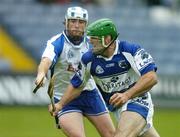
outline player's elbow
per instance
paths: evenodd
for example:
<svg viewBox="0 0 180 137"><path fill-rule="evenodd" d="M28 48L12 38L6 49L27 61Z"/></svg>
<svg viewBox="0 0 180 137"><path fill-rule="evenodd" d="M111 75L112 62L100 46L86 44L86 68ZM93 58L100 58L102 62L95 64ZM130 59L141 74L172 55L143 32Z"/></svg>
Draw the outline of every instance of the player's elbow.
<svg viewBox="0 0 180 137"><path fill-rule="evenodd" d="M152 86L156 85L158 83L158 79L157 74L153 71L152 71L150 76L150 80L152 84Z"/></svg>

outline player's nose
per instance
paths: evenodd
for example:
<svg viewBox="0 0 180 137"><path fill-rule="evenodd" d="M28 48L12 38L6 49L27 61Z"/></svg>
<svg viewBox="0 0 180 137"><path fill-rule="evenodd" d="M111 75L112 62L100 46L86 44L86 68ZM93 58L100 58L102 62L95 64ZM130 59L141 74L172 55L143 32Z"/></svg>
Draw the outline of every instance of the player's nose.
<svg viewBox="0 0 180 137"><path fill-rule="evenodd" d="M74 24L76 26L74 27L79 27L79 20L76 20Z"/></svg>

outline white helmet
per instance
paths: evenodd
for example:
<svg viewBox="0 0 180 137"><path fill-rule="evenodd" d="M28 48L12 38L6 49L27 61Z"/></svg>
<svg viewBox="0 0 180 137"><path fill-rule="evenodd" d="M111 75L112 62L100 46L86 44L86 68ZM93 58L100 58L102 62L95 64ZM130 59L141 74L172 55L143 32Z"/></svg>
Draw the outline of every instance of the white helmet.
<svg viewBox="0 0 180 137"><path fill-rule="evenodd" d="M68 19L75 19L86 20L84 21L88 22L88 14L87 10L80 7L69 7L67 10L67 12L65 16L66 23Z"/></svg>

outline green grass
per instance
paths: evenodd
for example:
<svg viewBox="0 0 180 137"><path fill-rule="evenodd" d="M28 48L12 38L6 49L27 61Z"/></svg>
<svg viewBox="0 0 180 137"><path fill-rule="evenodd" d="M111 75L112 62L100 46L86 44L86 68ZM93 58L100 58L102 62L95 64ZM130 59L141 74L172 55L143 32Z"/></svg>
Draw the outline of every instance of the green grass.
<svg viewBox="0 0 180 137"><path fill-rule="evenodd" d="M47 111L47 107L22 107L0 106L0 137L65 137L62 132L62 131L55 128L54 120ZM180 110L163 109L156 109L155 111L154 124L159 133L160 133L161 137L176 137L180 135ZM87 137L100 137L97 133L94 127L85 119L85 130L86 128Z"/></svg>
<svg viewBox="0 0 180 137"><path fill-rule="evenodd" d="M161 137L179 137L180 135L180 109L155 109L154 121L154 125L157 130L159 133Z"/></svg>

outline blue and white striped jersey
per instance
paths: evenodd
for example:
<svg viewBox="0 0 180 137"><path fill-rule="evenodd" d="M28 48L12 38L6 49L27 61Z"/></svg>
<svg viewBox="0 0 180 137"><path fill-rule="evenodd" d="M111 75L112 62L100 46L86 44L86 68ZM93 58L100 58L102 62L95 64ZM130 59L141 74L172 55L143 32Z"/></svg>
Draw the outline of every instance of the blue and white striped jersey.
<svg viewBox="0 0 180 137"><path fill-rule="evenodd" d="M58 34L54 36L49 40L48 39L47 44L44 52L43 53L42 57L48 57L52 62L52 64L50 68L52 74L53 73L55 75L56 79L55 78L54 96L55 98L60 99L64 93L65 90L70 81L70 80L74 73L78 68L81 58L83 53L87 52L89 48L88 39L85 37L84 36L82 43L81 41L80 45L74 45L74 44L70 42L65 33L65 32L60 33L62 34ZM84 89L91 90L97 87L96 86L94 82L94 80L90 79Z"/></svg>
<svg viewBox="0 0 180 137"><path fill-rule="evenodd" d="M133 85L138 80L140 76L150 71L154 71L158 70L151 55L138 45L129 43L125 41L121 41L116 40L116 46L114 54L109 58L106 58L99 55L97 56L92 53L92 51L89 51L82 56L82 63L84 67L80 70L74 76L71 81L74 87L78 87L82 85L87 81L89 76L92 75L101 92L110 93L118 91L120 91L124 92L125 89L127 89Z"/></svg>

